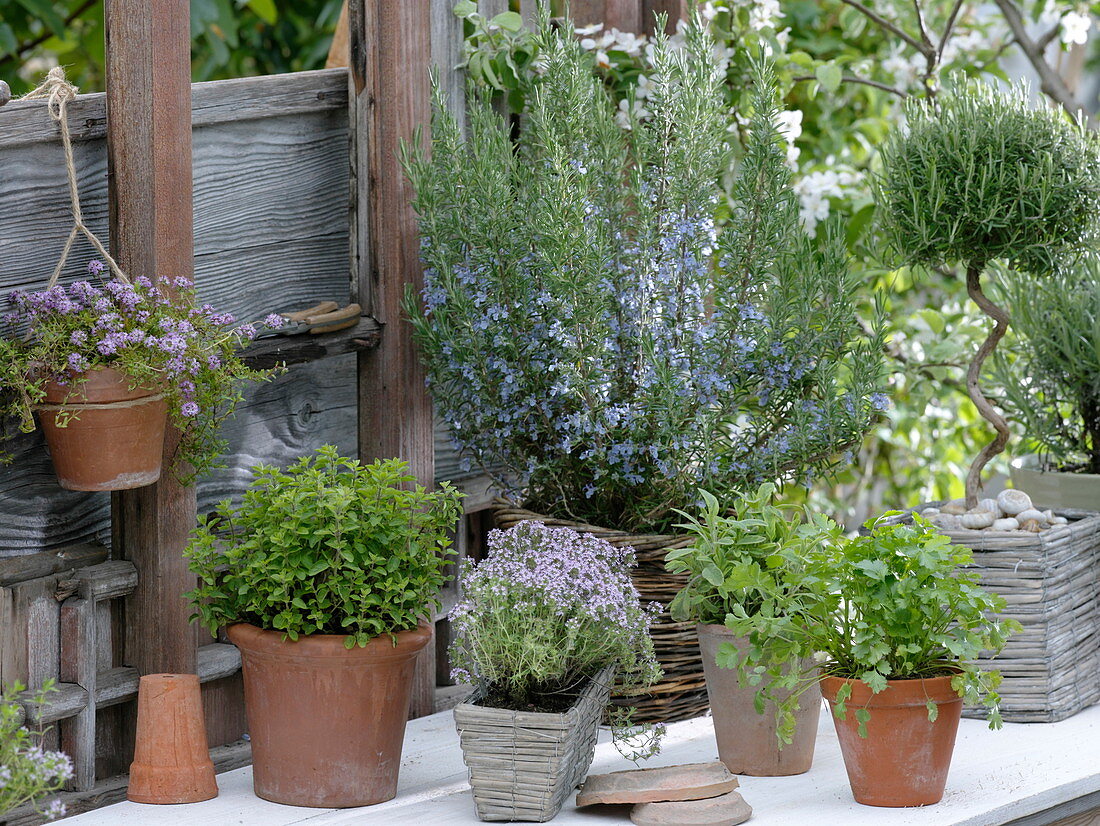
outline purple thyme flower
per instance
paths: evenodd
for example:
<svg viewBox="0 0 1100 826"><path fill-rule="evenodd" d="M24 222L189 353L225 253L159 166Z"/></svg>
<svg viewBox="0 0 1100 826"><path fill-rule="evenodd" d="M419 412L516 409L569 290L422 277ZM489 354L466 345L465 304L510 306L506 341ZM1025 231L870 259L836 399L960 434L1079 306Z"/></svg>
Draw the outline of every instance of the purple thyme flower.
<svg viewBox="0 0 1100 826"><path fill-rule="evenodd" d="M198 404L193 401L188 401L183 404L180 411L183 416L191 418L197 416L200 411Z"/></svg>

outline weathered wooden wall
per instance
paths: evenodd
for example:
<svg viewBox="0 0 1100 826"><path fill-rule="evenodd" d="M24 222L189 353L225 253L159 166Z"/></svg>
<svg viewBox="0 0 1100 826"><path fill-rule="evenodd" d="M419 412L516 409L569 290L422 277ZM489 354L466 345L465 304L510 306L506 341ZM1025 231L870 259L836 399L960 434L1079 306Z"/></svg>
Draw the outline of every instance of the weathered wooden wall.
<svg viewBox="0 0 1100 826"><path fill-rule="evenodd" d="M246 320L328 299L345 302L349 294L348 237L347 84L344 70L332 70L194 85L194 148L196 279L199 297ZM251 389L238 413L224 428L230 445L226 468L216 471L199 486L200 511L247 485L249 467L261 461L283 464L322 443L331 442L350 454L356 451L356 395L354 358L346 356L297 367L273 381ZM0 112L0 293L43 286L68 229L69 219L61 147L40 103L11 103ZM0 556L32 552L93 538L105 539L109 531L109 499L106 495L69 493L58 488L38 433L7 442L13 461L0 469ZM81 96L70 108L84 211L96 233L107 237L105 118L103 95ZM462 478L449 438L437 432L439 478ZM92 250L79 248L64 273L67 279L79 278Z"/></svg>

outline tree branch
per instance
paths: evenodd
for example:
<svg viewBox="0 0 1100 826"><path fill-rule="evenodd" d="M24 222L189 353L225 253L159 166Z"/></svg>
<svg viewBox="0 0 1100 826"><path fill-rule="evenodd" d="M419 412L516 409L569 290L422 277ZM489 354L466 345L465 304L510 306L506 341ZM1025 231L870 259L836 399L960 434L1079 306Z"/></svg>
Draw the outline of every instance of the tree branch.
<svg viewBox="0 0 1100 826"><path fill-rule="evenodd" d="M983 292L980 283L981 267L972 263L967 268L967 286L968 294L986 315L994 320L994 326L969 365L966 382L968 395L977 408L982 417L992 424L997 433L994 440L985 446L971 464L966 479L966 506L971 509L977 505L978 494L982 486L981 473L990 460L1003 451L1011 434L1007 422L982 393L980 383L982 366L987 357L993 352L1007 331L1010 321L1008 312L992 302Z"/></svg>
<svg viewBox="0 0 1100 826"><path fill-rule="evenodd" d="M921 4L921 0L913 0L913 6L921 40L926 46L931 47L934 45L929 35Z"/></svg>
<svg viewBox="0 0 1100 826"><path fill-rule="evenodd" d="M909 96L907 92L880 82L854 76L842 76L842 82L857 84L872 87L897 96L906 100ZM812 75L803 75L792 78L792 82L803 82L817 80L816 76Z"/></svg>
<svg viewBox="0 0 1100 826"><path fill-rule="evenodd" d="M933 50L931 46L923 43L902 29L898 25L883 17L857 0L840 0L845 4L855 9L882 28L890 32L927 57Z"/></svg>
<svg viewBox="0 0 1100 826"><path fill-rule="evenodd" d="M1067 87L1063 78L1045 59L1044 52L1028 33L1021 9L1014 0L993 0L1000 9L1020 48L1040 78L1040 87L1044 94L1060 105L1072 116L1077 117L1082 107Z"/></svg>
<svg viewBox="0 0 1100 826"><path fill-rule="evenodd" d="M1058 37L1061 30L1061 22L1056 24L1036 41L1036 48L1045 55L1046 50L1053 41Z"/></svg>
<svg viewBox="0 0 1100 826"><path fill-rule="evenodd" d="M936 62L937 66L941 60L947 44L951 38L959 14L964 4L965 0L957 0L950 13L938 46L936 49Z"/></svg>

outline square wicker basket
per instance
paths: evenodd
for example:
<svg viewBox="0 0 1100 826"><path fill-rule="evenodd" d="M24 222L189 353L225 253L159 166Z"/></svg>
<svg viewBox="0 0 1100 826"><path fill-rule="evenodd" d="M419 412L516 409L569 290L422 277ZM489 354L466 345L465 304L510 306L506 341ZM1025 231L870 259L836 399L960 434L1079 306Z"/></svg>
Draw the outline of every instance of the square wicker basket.
<svg viewBox="0 0 1100 826"><path fill-rule="evenodd" d="M982 664L1000 671L1004 679L999 689L1003 719L1013 722L1053 722L1065 719L1100 700L1100 513L1055 509L1056 514L1069 518L1069 523L1036 533L959 530L943 532L956 544L970 548L983 585L1007 600L1004 616L1019 620L1024 630L1012 636L999 656ZM984 717L980 709L967 709L965 716Z"/></svg>
<svg viewBox="0 0 1100 826"><path fill-rule="evenodd" d="M536 713L477 706L477 696L455 708L454 714L478 816L482 821L520 821L543 822L552 819L586 776L592 761L600 723L608 703L615 670L609 666L598 674L566 713Z"/></svg>

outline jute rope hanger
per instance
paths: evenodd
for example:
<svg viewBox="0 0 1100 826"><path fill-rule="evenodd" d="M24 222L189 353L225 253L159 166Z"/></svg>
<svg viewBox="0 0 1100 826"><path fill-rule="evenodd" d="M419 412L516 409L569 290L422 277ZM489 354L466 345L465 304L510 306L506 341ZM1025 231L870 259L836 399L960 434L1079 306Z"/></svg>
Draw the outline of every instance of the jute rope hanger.
<svg viewBox="0 0 1100 826"><path fill-rule="evenodd" d="M61 256L48 282L47 289L55 287L77 237L81 232L99 253L117 279L129 285L130 280L94 233L85 224L80 202L71 136L67 120L67 104L77 96L77 88L68 81L63 67L55 67L49 71L42 83L35 89L23 96L20 100L47 99L50 116L58 123L63 146L74 224L65 243Z"/></svg>

